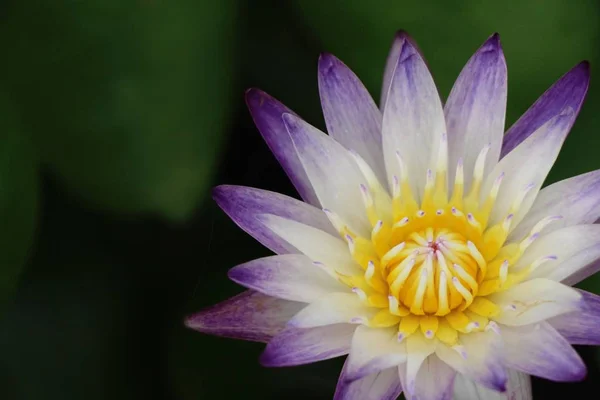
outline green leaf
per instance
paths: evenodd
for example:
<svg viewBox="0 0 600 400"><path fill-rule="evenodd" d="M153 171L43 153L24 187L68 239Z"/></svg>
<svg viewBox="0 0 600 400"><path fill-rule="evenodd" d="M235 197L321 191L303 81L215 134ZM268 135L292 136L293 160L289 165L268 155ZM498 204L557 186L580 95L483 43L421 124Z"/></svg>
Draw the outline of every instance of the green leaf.
<svg viewBox="0 0 600 400"><path fill-rule="evenodd" d="M0 251L0 316L5 305L13 293L21 271L28 258L30 249L33 241L37 218L38 183L37 174L37 163L32 150L30 141L19 126L18 118L13 111L5 93L0 92Z"/></svg>
<svg viewBox="0 0 600 400"><path fill-rule="evenodd" d="M236 3L232 0L215 2L179 1L94 1L40 2L36 5L16 3L10 10L7 37L11 38L12 94L23 107L25 118L39 148L41 158L68 189L96 208L125 213L155 213L174 220L186 219L207 192L230 118L234 74L233 63L236 35Z"/></svg>

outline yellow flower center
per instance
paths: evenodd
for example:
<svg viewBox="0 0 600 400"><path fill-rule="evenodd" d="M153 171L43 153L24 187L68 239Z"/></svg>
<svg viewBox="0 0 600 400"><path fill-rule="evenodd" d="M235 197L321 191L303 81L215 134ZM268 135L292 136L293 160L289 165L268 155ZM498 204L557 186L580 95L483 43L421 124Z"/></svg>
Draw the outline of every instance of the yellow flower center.
<svg viewBox="0 0 600 400"><path fill-rule="evenodd" d="M368 183L360 187L372 230L370 238L358 236L332 212L325 210L326 214L348 244L352 256L365 272L361 275L350 276L337 273L338 279L348 285L374 312L368 321L358 321L373 327L385 327L398 326L398 339L402 340L419 330L428 338L436 338L452 346L458 345L458 334L494 328L491 318L504 311L486 296L506 289L523 280L531 271L549 258L541 259L517 270L511 268L547 224L560 217L545 218L520 242L505 244L513 219L531 187L526 187L514 201L503 219L493 224L488 223L503 177L501 173L485 194L481 194L484 165L488 149L484 147L475 164L470 190L465 195L462 162L458 163L451 196L448 195L446 157L439 156L435 172L428 169L422 197L418 202L413 193L408 177L408 170L398 154L401 176L393 179L393 197L389 196L366 163L358 155L353 154ZM441 151L445 151L445 136L442 141Z"/></svg>

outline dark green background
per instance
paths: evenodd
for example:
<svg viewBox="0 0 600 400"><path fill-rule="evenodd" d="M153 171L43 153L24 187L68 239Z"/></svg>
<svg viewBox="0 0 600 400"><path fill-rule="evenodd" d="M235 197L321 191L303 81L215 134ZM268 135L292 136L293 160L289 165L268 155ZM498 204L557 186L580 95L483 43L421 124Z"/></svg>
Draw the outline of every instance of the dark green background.
<svg viewBox="0 0 600 400"><path fill-rule="evenodd" d="M544 90L580 60L590 59L594 77L600 56L600 3L590 0L464 1L262 0L243 1L159 0L6 0L0 3L0 41L2 48L0 100L0 399L141 399L332 398L341 359L298 368L265 369L256 361L264 345L205 336L183 328L183 317L242 290L226 279L226 271L237 264L269 253L231 223L209 198L210 186L220 183L254 186L297 196L249 118L242 95L247 87L258 87L278 98L318 127L324 128L318 99L316 65L320 51L332 52L354 69L378 100L385 58L395 30L406 29L416 40L425 54L444 98L467 59L492 32L500 32L509 67L509 99L507 123L511 125ZM600 87L593 78L587 102L549 178L549 182L599 168ZM580 348L590 368L588 380L578 384L557 384L534 380L534 395L571 395L600 389L595 349ZM600 278L591 278L582 285L599 294Z"/></svg>

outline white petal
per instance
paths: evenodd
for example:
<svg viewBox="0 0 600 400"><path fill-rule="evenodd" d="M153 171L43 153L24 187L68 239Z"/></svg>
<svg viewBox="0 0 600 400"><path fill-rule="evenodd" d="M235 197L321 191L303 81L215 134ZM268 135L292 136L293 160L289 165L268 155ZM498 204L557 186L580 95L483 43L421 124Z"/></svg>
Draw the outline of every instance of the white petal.
<svg viewBox="0 0 600 400"><path fill-rule="evenodd" d="M406 362L399 370L400 378L402 382L404 390L407 396L418 395L416 391L417 387L417 376L426 359L436 351L437 344L437 340L428 339L418 332L411 335L406 339L407 358Z"/></svg>
<svg viewBox="0 0 600 400"><path fill-rule="evenodd" d="M456 376L454 384L454 399L485 400L532 400L531 383L529 375L513 370L508 370L508 380L506 392L500 392L492 390L480 385L464 376L460 374Z"/></svg>
<svg viewBox="0 0 600 400"><path fill-rule="evenodd" d="M502 337L505 343L505 350L504 355L506 365L526 373L559 382L576 381L583 379L586 373L585 365L577 353L566 340L553 328L546 321L542 323L523 327L502 327Z"/></svg>
<svg viewBox="0 0 600 400"><path fill-rule="evenodd" d="M501 336L491 330L486 332L478 332L460 335L461 348L457 349L451 348L444 344L439 344L436 349L436 355L443 361L462 374L482 385L486 387L500 392L506 388L507 377L503 363L502 353L503 355L502 341Z"/></svg>
<svg viewBox="0 0 600 400"><path fill-rule="evenodd" d="M346 373L348 362L347 360L338 381L335 394L334 400L396 400L402 391L400 380L398 376L398 368L390 368L370 375L364 378L352 381L346 378Z"/></svg>
<svg viewBox="0 0 600 400"><path fill-rule="evenodd" d="M465 174L465 188L469 188L476 159L482 149L486 146L490 146L487 156L484 170L489 172L498 161L503 138L507 95L507 69L498 34L494 34L485 42L471 58L460 74L452 89L444 108L448 130L449 164L451 168L456 167L459 158L463 158ZM451 184L454 175L449 174Z"/></svg>
<svg viewBox="0 0 600 400"><path fill-rule="evenodd" d="M508 290L491 295L487 298L497 304L502 310L500 314L492 318L502 324L515 326L532 324L577 309L581 299L581 294L574 289L565 285L546 279L537 278L518 284Z"/></svg>
<svg viewBox="0 0 600 400"><path fill-rule="evenodd" d="M306 328L341 323L362 323L361 319L367 319L373 316L377 309L371 308L364 305L361 301L358 296L352 293L331 293L310 304L303 309L290 320L288 325L299 328Z"/></svg>
<svg viewBox="0 0 600 400"><path fill-rule="evenodd" d="M284 114L283 119L314 190L322 206L335 212L358 234L365 235L370 234L369 226L360 191L360 185L366 183L364 177L350 154L343 146L327 135L312 126L298 117L291 114Z"/></svg>
<svg viewBox="0 0 600 400"><path fill-rule="evenodd" d="M514 216L512 222L513 227L519 223L530 208L551 167L554 163L569 130L573 119L575 115L573 109L567 109L541 127L501 160L487 177L481 193L481 199L485 198L498 176L504 173L504 178L490 218L490 223L495 224L506 217L513 202L518 196L526 191L527 195Z"/></svg>
<svg viewBox="0 0 600 400"><path fill-rule="evenodd" d="M408 168L408 172L412 187L416 195L422 192L424 185L427 169L431 167L442 137L446 130L442 106L435 84L425 63L411 41L404 39L396 67L394 72L385 106L383 117L383 145L385 162L388 175L388 184L392 185L393 176L400 176L400 170L396 154L397 150L401 155Z"/></svg>
<svg viewBox="0 0 600 400"><path fill-rule="evenodd" d="M527 266L543 257L551 257L557 259L548 261L542 264L531 273L530 279L540 277L557 281L562 281L577 273L583 268L600 256L600 225L576 225L557 230L543 236L532 243L520 260L516 263L515 268L519 269Z"/></svg>
<svg viewBox="0 0 600 400"><path fill-rule="evenodd" d="M600 170L598 170L557 182L542 189L536 198L529 212L508 237L508 241L521 240L539 221L548 216L562 216L560 220L552 223L544 230L545 234L563 227L581 224L591 224L600 218Z"/></svg>
<svg viewBox="0 0 600 400"><path fill-rule="evenodd" d="M414 395L410 395L409 393L405 393L408 400L451 400L453 392L453 383L456 375L456 371L438 358L436 355L430 355L422 364L417 375ZM405 373L406 363L399 368L401 378Z"/></svg>
<svg viewBox="0 0 600 400"><path fill-rule="evenodd" d="M265 350L260 357L260 361L262 365L271 367L294 366L312 363L323 360L334 358L348 353L352 336L356 326L348 324L337 324L307 329L287 328L274 337L268 344Z"/></svg>
<svg viewBox="0 0 600 400"><path fill-rule="evenodd" d="M356 331L353 338L350 353L347 361L346 372L347 378L351 380L363 378L376 372L382 370L398 365L406 361L406 342L399 343L397 339L398 331L396 327L387 329L379 328L371 328L364 326L359 326Z"/></svg>
<svg viewBox="0 0 600 400"><path fill-rule="evenodd" d="M352 258L349 251L347 244L340 239L320 230L304 224L281 217L266 214L257 217L270 229L313 261L322 263L327 266L332 268L341 273L349 275L360 273L360 268Z"/></svg>
<svg viewBox="0 0 600 400"><path fill-rule="evenodd" d="M237 266L231 269L228 274L230 279L241 285L268 295L288 300L310 303L327 294L333 292L349 291L349 288L338 281L312 262L307 256L296 254L273 256L254 260Z"/></svg>

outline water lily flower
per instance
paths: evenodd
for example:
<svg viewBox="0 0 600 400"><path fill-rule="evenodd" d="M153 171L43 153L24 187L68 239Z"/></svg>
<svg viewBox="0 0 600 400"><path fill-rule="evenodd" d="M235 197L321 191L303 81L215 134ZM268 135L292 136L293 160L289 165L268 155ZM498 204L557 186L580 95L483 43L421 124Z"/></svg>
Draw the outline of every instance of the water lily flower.
<svg viewBox="0 0 600 400"><path fill-rule="evenodd" d="M444 105L419 49L405 32L397 33L387 61L379 108L354 73L333 55L325 54L319 58L318 83L328 136L268 95L254 88L246 92L248 106L258 128L304 201L260 189L224 185L214 189L214 199L234 222L277 255L251 261L229 270L229 278L250 290L190 317L186 322L188 327L210 334L268 343L259 361L267 367L292 366L348 355L335 391L335 399L394 399L403 391L408 399L525 399L531 397L529 374L555 381L577 381L586 377L585 365L571 344L600 344L600 296L570 287L600 269L600 224L593 224L600 216L600 170L584 174L541 188L583 103L589 83L589 64L582 61L559 80L504 134L508 73L498 34L493 34L476 52L462 70Z"/></svg>

